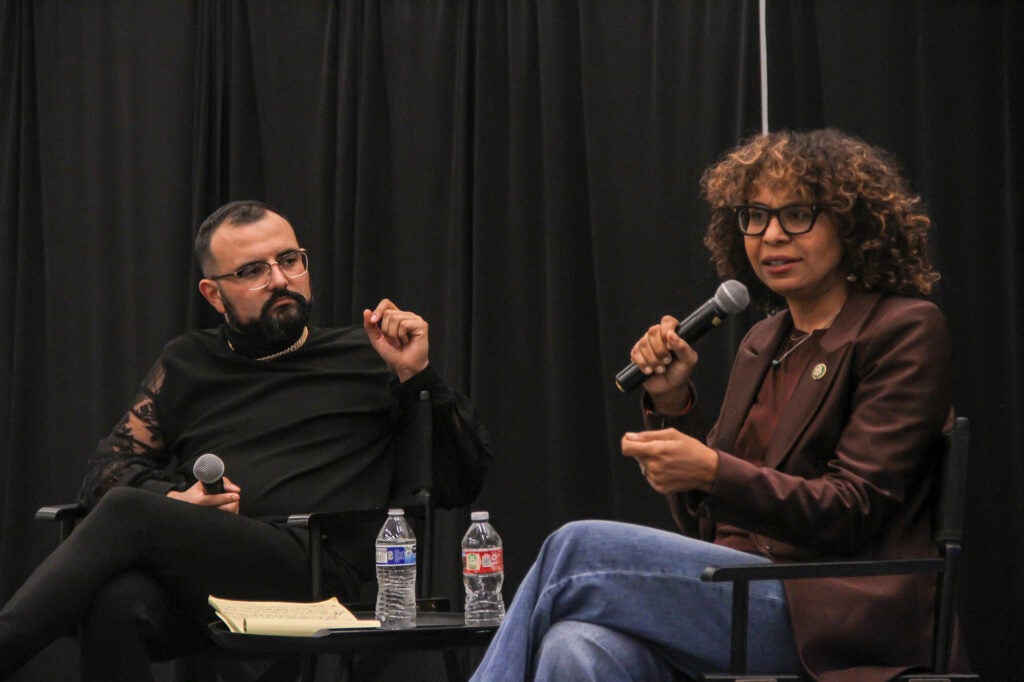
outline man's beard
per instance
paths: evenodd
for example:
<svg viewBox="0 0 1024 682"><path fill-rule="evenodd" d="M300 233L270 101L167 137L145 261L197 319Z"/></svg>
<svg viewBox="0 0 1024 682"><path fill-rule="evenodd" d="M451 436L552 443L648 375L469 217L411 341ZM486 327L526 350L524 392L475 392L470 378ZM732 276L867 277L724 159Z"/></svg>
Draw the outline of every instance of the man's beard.
<svg viewBox="0 0 1024 682"><path fill-rule="evenodd" d="M308 302L300 293L284 290L275 293L262 307L259 318L245 323L239 322L234 307L228 300L224 298L225 314L229 327L258 343L271 346L294 341L308 323L311 310L311 298ZM280 299L291 299L295 305L274 306Z"/></svg>

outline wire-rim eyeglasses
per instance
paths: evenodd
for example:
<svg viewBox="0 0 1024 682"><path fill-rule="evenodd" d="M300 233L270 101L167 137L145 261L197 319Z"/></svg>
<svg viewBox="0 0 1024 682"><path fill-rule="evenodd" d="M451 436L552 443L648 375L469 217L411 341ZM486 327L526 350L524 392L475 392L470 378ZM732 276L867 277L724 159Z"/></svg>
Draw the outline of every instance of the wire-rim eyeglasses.
<svg viewBox="0 0 1024 682"><path fill-rule="evenodd" d="M277 257L274 261L258 261L245 264L235 271L208 277L207 279L214 280L233 278L250 290L257 290L267 287L271 281L272 269L275 264L288 279L295 279L308 273L308 253L306 249L301 249L286 252Z"/></svg>

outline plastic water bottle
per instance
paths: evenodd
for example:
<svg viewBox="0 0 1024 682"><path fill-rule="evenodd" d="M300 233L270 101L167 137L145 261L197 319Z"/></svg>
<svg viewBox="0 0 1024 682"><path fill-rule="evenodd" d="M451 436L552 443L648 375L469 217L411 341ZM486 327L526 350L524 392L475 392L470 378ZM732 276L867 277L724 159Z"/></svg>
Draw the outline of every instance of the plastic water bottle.
<svg viewBox="0 0 1024 682"><path fill-rule="evenodd" d="M375 616L385 628L410 628L416 626L416 539L402 509L389 509L387 518L376 539L376 571L378 587Z"/></svg>
<svg viewBox="0 0 1024 682"><path fill-rule="evenodd" d="M503 555L502 540L489 521L489 512L479 511L471 514L472 523L462 539L462 549L463 580L465 589L465 624L470 625L499 625L506 613L501 592L503 580Z"/></svg>

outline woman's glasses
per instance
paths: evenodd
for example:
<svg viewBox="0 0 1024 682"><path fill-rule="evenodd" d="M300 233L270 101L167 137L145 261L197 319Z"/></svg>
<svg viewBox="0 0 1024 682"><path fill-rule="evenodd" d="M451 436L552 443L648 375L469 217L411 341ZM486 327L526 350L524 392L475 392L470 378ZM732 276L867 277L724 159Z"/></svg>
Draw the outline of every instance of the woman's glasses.
<svg viewBox="0 0 1024 682"><path fill-rule="evenodd" d="M763 206L742 204L731 207L736 215L740 232L747 236L760 236L765 232L773 216L777 219L782 231L788 235L796 235L803 234L811 230L819 214L826 209L823 205L811 204L790 204L774 210Z"/></svg>

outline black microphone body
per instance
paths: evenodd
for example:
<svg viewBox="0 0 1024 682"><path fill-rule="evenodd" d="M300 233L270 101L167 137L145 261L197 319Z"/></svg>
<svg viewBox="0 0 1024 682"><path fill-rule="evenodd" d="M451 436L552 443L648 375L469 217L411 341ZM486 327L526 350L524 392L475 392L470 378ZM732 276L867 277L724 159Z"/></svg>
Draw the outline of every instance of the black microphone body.
<svg viewBox="0 0 1024 682"><path fill-rule="evenodd" d="M749 294L745 286L737 280L728 280L720 285L714 297L708 300L679 323L676 328L676 333L689 344L693 343L708 331L719 326L728 315L742 311L749 303ZM632 390L641 385L653 375L646 375L636 364L631 362L616 375L615 382L620 391L625 392Z"/></svg>
<svg viewBox="0 0 1024 682"><path fill-rule="evenodd" d="M202 485L204 493L208 495L225 493L223 492L225 491L222 478L218 478L217 480L211 483L203 482Z"/></svg>
<svg viewBox="0 0 1024 682"><path fill-rule="evenodd" d="M223 461L217 455L210 453L199 456L193 466L193 474L202 484L205 494L219 494L224 492L223 477L225 467Z"/></svg>

